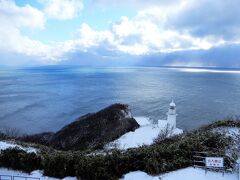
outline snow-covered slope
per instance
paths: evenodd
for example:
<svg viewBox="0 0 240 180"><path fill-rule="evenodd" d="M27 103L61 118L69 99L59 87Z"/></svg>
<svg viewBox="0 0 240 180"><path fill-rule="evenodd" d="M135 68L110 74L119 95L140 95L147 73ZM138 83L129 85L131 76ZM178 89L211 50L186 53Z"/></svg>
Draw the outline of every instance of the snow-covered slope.
<svg viewBox="0 0 240 180"><path fill-rule="evenodd" d="M240 128L238 127L231 127L225 126L227 127L220 127L212 129L213 132L217 132L228 137L231 137L233 141L233 144L228 148L229 149L225 151L226 154L231 157L233 153L234 154L237 153L239 158L240 156Z"/></svg>
<svg viewBox="0 0 240 180"><path fill-rule="evenodd" d="M4 141L0 141L0 150L4 150L9 148L13 148L17 147L29 153L33 153L31 152L36 153L37 153L37 149L30 147L24 147L13 143Z"/></svg>
<svg viewBox="0 0 240 180"><path fill-rule="evenodd" d="M165 129L167 125L167 121L165 120L160 121L160 126L158 125L153 126L150 122L148 118L144 117L135 117L136 120L140 126L140 127L133 132L129 132L125 134L118 139L107 145L106 144L106 148L110 149L114 147L116 147L120 149L125 149L132 148L144 145L148 145L152 144L154 140L158 135L161 131ZM172 135L181 134L183 131L181 129L175 128L177 129L173 129L173 132L170 134Z"/></svg>
<svg viewBox="0 0 240 180"><path fill-rule="evenodd" d="M161 176L151 176L145 173L146 172L139 171L131 172L125 175L123 179L124 180L168 180L237 180L237 174L225 173L223 177L221 172L212 172L208 171L206 175L205 172L203 169L194 168L190 167L188 168L187 168L175 171L160 175Z"/></svg>
<svg viewBox="0 0 240 180"><path fill-rule="evenodd" d="M236 127L217 127L219 128L215 128L211 131L221 133L227 135L225 136L229 136L233 138L234 139L238 138L240 135L240 128Z"/></svg>
<svg viewBox="0 0 240 180"><path fill-rule="evenodd" d="M54 178L45 176L43 176L42 172L38 170L34 171L29 174L18 171L11 170L4 168L0 168L0 175L4 175L17 176L32 177L43 179L54 180L58 180L58 178ZM65 177L64 180L77 180L77 178L75 177ZM25 178L21 178L19 177L16 179L23 179ZM10 178L6 178L4 179L8 179Z"/></svg>

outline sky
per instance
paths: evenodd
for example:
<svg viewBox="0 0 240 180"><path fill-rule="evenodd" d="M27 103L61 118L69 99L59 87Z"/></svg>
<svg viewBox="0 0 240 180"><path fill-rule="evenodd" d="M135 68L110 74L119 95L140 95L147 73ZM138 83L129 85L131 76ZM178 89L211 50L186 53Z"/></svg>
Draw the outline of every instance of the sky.
<svg viewBox="0 0 240 180"><path fill-rule="evenodd" d="M211 67L240 68L240 0L147 0L55 0L0 0L0 65L15 66L48 65L79 65L102 66L178 66Z"/></svg>

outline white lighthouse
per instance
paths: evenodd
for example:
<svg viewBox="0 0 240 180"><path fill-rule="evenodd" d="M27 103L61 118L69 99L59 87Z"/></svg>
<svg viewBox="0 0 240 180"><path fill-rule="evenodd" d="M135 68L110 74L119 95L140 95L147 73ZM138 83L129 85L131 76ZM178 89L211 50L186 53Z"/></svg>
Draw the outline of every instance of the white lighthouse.
<svg viewBox="0 0 240 180"><path fill-rule="evenodd" d="M173 100L172 101L169 105L169 109L167 113L167 123L171 126L169 127L173 127L175 130L176 126L176 116L177 118L176 109L176 105Z"/></svg>

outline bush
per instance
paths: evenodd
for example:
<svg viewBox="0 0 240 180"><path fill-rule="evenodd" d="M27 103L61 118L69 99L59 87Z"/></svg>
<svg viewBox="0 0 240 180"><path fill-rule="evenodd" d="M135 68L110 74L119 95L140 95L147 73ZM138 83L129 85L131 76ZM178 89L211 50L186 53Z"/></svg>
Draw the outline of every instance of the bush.
<svg viewBox="0 0 240 180"><path fill-rule="evenodd" d="M29 154L22 150L16 149L10 149L2 151L0 157L0 165L6 167L22 170L29 172L35 169L43 169L45 175L61 178L68 176L76 176L80 179L119 179L122 175L132 171L140 170L152 174L156 174L163 173L174 170L187 167L192 165L194 151L208 151L221 154L224 154L226 148L231 145L230 139L220 134L202 128L202 129L193 131L189 133L161 140L150 146L144 146L124 151L116 150L104 155L94 155L84 154L80 152L66 152L58 151L42 154L41 157L33 153ZM226 160L225 166L230 167L231 165L230 160Z"/></svg>
<svg viewBox="0 0 240 180"><path fill-rule="evenodd" d="M21 170L29 173L37 169L41 169L41 157L37 155L34 153L28 153L18 148L9 148L11 149L2 150L0 156L0 166L3 167L11 168L15 170Z"/></svg>
<svg viewBox="0 0 240 180"><path fill-rule="evenodd" d="M67 176L74 176L76 175L74 166L76 163L76 161L71 153L58 153L56 154L46 155L44 158L43 166L44 174L55 177L63 178Z"/></svg>

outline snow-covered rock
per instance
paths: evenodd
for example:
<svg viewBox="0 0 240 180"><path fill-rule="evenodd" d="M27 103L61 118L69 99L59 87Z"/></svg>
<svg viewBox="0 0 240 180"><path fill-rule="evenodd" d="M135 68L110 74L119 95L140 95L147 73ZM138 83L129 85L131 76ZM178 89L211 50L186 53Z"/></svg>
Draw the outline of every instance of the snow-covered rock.
<svg viewBox="0 0 240 180"><path fill-rule="evenodd" d="M43 179L54 180L58 180L58 178L48 177L43 175L42 171L38 170L36 170L30 173L31 174L24 173L20 171L17 171L4 168L0 168L0 174L3 175L17 176L30 177L38 178ZM77 180L77 178L75 177L66 177L62 180ZM19 178L21 177L17 178L18 179L25 179L23 178Z"/></svg>
<svg viewBox="0 0 240 180"><path fill-rule="evenodd" d="M37 149L30 147L24 147L20 145L15 144L10 142L2 141L0 141L0 150L4 150L9 148L13 148L17 147L27 152L28 153L33 153L31 152L36 153L37 153Z"/></svg>
<svg viewBox="0 0 240 180"><path fill-rule="evenodd" d="M158 125L152 125L147 117L135 117L136 120L140 126L139 128L132 132L129 132L123 135L118 139L106 145L106 148L109 149L116 147L120 149L125 149L132 148L144 145L151 145L154 141L154 140L159 134L162 131L167 127L167 121L165 120L159 121ZM181 129L176 128L172 130L171 135L175 135L180 134L183 132Z"/></svg>
<svg viewBox="0 0 240 180"><path fill-rule="evenodd" d="M189 168L182 169L164 174L157 176L152 176L147 174L147 173L140 171L131 172L125 175L124 176L122 180L166 180L237 180L237 174L226 173L225 172L224 177L221 172L212 172L208 171L205 175L205 170L196 168L189 167Z"/></svg>

